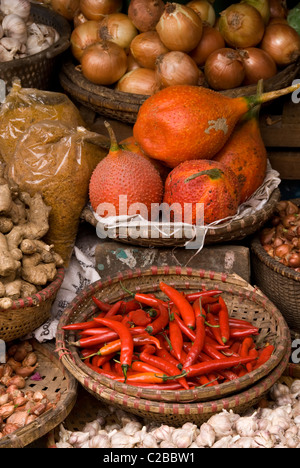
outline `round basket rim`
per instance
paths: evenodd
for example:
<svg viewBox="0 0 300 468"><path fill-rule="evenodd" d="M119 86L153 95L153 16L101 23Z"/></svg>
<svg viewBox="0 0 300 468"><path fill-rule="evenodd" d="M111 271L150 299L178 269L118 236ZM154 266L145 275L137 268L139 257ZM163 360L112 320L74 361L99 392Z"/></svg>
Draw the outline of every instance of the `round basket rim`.
<svg viewBox="0 0 300 468"><path fill-rule="evenodd" d="M61 286L64 279L65 273L65 268L62 267L57 270L57 274L55 279L43 289L37 293L31 296L21 299L14 300L12 305L9 310L4 311L6 315L13 310L19 310L25 308L35 307L39 304L46 301L52 297L57 293Z"/></svg>
<svg viewBox="0 0 300 468"><path fill-rule="evenodd" d="M240 234L242 230L245 235L247 234L247 229L251 230L251 235L256 225L262 226L270 217L274 211L276 205L280 198L280 190L276 187L269 197L269 199L264 206L255 213L248 215L242 219L232 220L229 224L225 223L208 228L205 238L205 243L209 243L212 241L216 242L223 237L230 235L234 236L235 231ZM171 238L161 238L152 240L151 237L142 237L138 239L133 239L129 236L126 238L121 238L116 234L115 240L116 239L122 242L131 242L134 244L143 243L147 243L150 245L164 245L167 239L169 245L185 245L187 241L193 240L191 238L183 237L181 239ZM98 223L90 206L86 206L82 212L81 217L82 220L87 222L94 227L97 227Z"/></svg>
<svg viewBox="0 0 300 468"><path fill-rule="evenodd" d="M251 242L251 249L261 262L275 272L285 277L293 280L300 283L300 273L293 270L293 269L281 264L275 259L268 254L263 248L260 241L259 234L257 234ZM296 204L300 206L300 198L295 199L290 200Z"/></svg>
<svg viewBox="0 0 300 468"><path fill-rule="evenodd" d="M62 66L61 75L67 77L74 85L70 87L74 90L74 86L83 91L87 91L96 98L100 97L103 105L104 101L112 99L109 107L113 109L113 100L117 103L123 102L130 104L130 112L138 112L138 109L141 105L149 96L140 94L128 93L113 89L114 88L94 84L88 81L77 68L73 61L72 57ZM275 76L265 80L264 83L264 87L265 91L270 91L274 90L274 83L290 76L292 77L297 74L300 68L300 59L289 65L284 69L278 72ZM240 87L230 90L220 91L221 94L231 97L244 96L254 94L256 94L256 85L252 85L248 86ZM121 111L120 104L116 104L117 109ZM66 84L64 79L62 84Z"/></svg>
<svg viewBox="0 0 300 468"><path fill-rule="evenodd" d="M252 401L266 394L270 389L281 377L287 368L289 360L289 355L285 354L282 359L274 369L268 374L248 388L244 389L237 394L221 396L217 399L195 402L187 402L155 401L136 396L126 395L105 386L99 380L99 376L96 372L92 371L92 381L88 383L84 372L81 373L79 381L95 398L104 399L110 404L121 404L126 409L142 410L146 419L151 414L156 413L168 415L173 412L179 417L181 409L185 419L196 415L206 415L210 416L223 410L234 409L245 404L252 405ZM65 364L72 374L72 367L69 361ZM64 355L61 362L65 363L65 357Z"/></svg>
<svg viewBox="0 0 300 468"><path fill-rule="evenodd" d="M69 22L62 16L58 14L49 8L35 3L31 3L31 13L33 16L39 14L46 14L52 18L55 22L59 31L60 36L59 40L48 48L31 56L25 57L0 64L0 72L2 68L6 71L18 67L22 67L32 63L32 60L38 61L40 59L44 58L51 59L64 52L69 48L70 44L71 26Z"/></svg>
<svg viewBox="0 0 300 468"><path fill-rule="evenodd" d="M214 280L219 282L221 289L221 283L230 284L230 293L235 294L240 298L244 297L248 300L258 303L266 310L269 306L271 309L272 317L275 317L282 334L281 338L275 346L275 351L267 363L263 364L259 369L252 371L236 380L210 387L209 391L220 394L228 392L251 385L256 381L268 374L280 361L285 353L287 344L290 339L290 333L284 318L280 312L272 302L256 288L254 288L245 281L241 279L234 274L228 274L206 271L205 270L197 271L191 268L165 267L153 267L148 270L143 270L129 271L125 273L121 273L113 278L109 278L103 282L100 280L93 283L80 292L67 307L62 315L58 324L56 338L59 343L59 352L70 364L76 375L76 369L84 366L84 370L88 378L91 378L91 369L83 364L78 353L78 348L68 343L66 339L67 334L62 327L68 324L68 317L82 304L88 299L109 287L122 281L148 276L167 275L188 276L190 280L193 276L203 283L205 280L210 281ZM200 398L203 393L203 389L198 387L196 389L175 391L167 390L161 390L159 393L165 397L174 397L176 401L195 401ZM99 375L98 379L105 385L119 392L129 394L135 393L140 391L144 394L149 394L149 398L154 392L114 381L106 377ZM124 299L127 296L123 294ZM157 398L157 391L155 395Z"/></svg>

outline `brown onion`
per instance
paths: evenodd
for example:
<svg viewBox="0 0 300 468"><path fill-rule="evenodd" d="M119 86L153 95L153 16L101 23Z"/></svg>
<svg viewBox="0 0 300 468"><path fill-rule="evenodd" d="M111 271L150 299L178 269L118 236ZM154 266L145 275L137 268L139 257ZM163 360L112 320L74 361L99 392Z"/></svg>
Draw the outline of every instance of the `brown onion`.
<svg viewBox="0 0 300 468"><path fill-rule="evenodd" d="M88 21L81 24L74 29L71 35L70 41L71 45L71 51L74 57L79 61L81 61L82 56L85 50L90 46L100 41L100 28L101 22L95 21Z"/></svg>
<svg viewBox="0 0 300 468"><path fill-rule="evenodd" d="M289 24L287 20L288 19L276 17L275 18L271 18L268 24L268 25L275 24L287 24L287 25Z"/></svg>
<svg viewBox="0 0 300 468"><path fill-rule="evenodd" d="M261 49L252 47L254 48L247 48L241 51L241 54L245 71L245 78L243 82L244 85L248 85L255 84L261 79L265 80L272 77L276 75L277 71L277 67L275 62L271 56L265 51Z"/></svg>
<svg viewBox="0 0 300 468"><path fill-rule="evenodd" d="M154 30L164 10L165 6L163 0L131 0L128 9L128 15L131 20L137 29L141 32L145 32L149 31Z"/></svg>
<svg viewBox="0 0 300 468"><path fill-rule="evenodd" d="M286 0L269 0L270 17L273 18L286 18L287 14L287 9Z"/></svg>
<svg viewBox="0 0 300 468"><path fill-rule="evenodd" d="M87 19L92 20L101 20L107 15L121 11L122 5L122 0L80 0L80 9L83 14Z"/></svg>
<svg viewBox="0 0 300 468"><path fill-rule="evenodd" d="M270 13L269 0L242 0L242 3L246 3L254 7L261 15L263 19L265 24L268 24L270 17Z"/></svg>
<svg viewBox="0 0 300 468"><path fill-rule="evenodd" d="M137 61L135 59L132 55L130 51L129 52L127 58L127 68L126 72L132 71L133 70L137 68L141 68Z"/></svg>
<svg viewBox="0 0 300 468"><path fill-rule="evenodd" d="M201 77L204 78L203 74L194 61L188 54L178 51L171 51L157 58L156 69L156 76L160 89L170 86L179 85L200 85L199 81ZM204 81L202 78L202 85Z"/></svg>
<svg viewBox="0 0 300 468"><path fill-rule="evenodd" d="M216 16L215 11L211 3L207 0L192 0L185 5L191 8L195 11L195 12L199 14L203 22L205 22L212 26L214 26L216 20Z"/></svg>
<svg viewBox="0 0 300 468"><path fill-rule="evenodd" d="M130 46L130 50L132 55L140 66L146 68L155 70L155 63L158 57L163 54L169 52L169 50L162 42L157 32L155 31L150 31L141 33L135 37L132 41Z"/></svg>
<svg viewBox="0 0 300 468"><path fill-rule="evenodd" d="M117 84L115 90L123 92L150 96L156 92L157 87L155 71L151 69L139 68L127 73L119 80Z"/></svg>
<svg viewBox="0 0 300 468"><path fill-rule="evenodd" d="M265 27L264 22L259 12L253 7L245 3L232 4L226 9L220 13L220 19L218 25L219 30L227 44L233 47L243 48L256 46L261 40L263 36Z"/></svg>
<svg viewBox="0 0 300 468"><path fill-rule="evenodd" d="M138 33L136 28L131 21L128 16L122 13L115 13L106 16L101 23L100 32L100 36L102 40L109 41L113 42L117 44L121 47L125 49L129 47L132 40Z"/></svg>
<svg viewBox="0 0 300 468"><path fill-rule="evenodd" d="M54 11L69 20L73 20L76 12L79 8L80 0L51 0L51 6Z"/></svg>
<svg viewBox="0 0 300 468"><path fill-rule="evenodd" d="M286 66L296 61L300 55L300 37L298 33L291 26L283 24L272 24L267 27L264 36L261 43L261 48L268 53L274 60L278 66Z"/></svg>
<svg viewBox="0 0 300 468"><path fill-rule="evenodd" d="M204 73L209 86L215 90L224 90L234 88L241 85L245 76L245 72L241 56L236 50L229 48L223 48L212 53L208 58L205 64Z"/></svg>
<svg viewBox="0 0 300 468"><path fill-rule="evenodd" d="M92 45L85 50L81 60L82 74L90 81L95 84L102 85L111 85L115 83L126 73L127 67L127 56L123 48L111 42L102 41L102 42Z"/></svg>
<svg viewBox="0 0 300 468"><path fill-rule="evenodd" d="M196 48L192 50L189 54L191 56L198 66L203 67L209 55L213 52L217 50L225 47L225 42L220 32L216 29L207 24L203 24L203 32L202 37L199 43Z"/></svg>
<svg viewBox="0 0 300 468"><path fill-rule="evenodd" d="M293 268L299 268L300 266L300 254L296 252L292 252L288 260L288 265Z"/></svg>
<svg viewBox="0 0 300 468"><path fill-rule="evenodd" d="M200 16L193 10L187 6L175 3L167 3L164 12L161 16L156 28L157 31L161 40L168 49L176 51L189 52L197 46L202 36L203 25Z"/></svg>

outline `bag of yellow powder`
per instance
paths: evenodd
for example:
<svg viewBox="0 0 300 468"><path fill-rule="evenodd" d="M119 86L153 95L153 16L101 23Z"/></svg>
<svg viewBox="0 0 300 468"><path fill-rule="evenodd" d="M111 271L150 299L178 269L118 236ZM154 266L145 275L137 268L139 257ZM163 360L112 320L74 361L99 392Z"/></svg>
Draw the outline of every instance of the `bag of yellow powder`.
<svg viewBox="0 0 300 468"><path fill-rule="evenodd" d="M0 110L0 161L8 163L15 152L16 145L19 139L31 124L45 120L52 120L59 121L73 128L80 126L85 126L78 109L69 99L66 95L54 92L27 88L22 88L19 80L15 80L11 90L2 106Z"/></svg>
<svg viewBox="0 0 300 468"><path fill-rule="evenodd" d="M25 191L31 194L41 193L46 204L52 208L49 219L49 230L44 240L50 245L54 245L55 251L60 254L67 266L71 256L77 235L81 214L88 200L89 181L93 171L98 163L107 155L109 147L109 141L107 137L89 131L82 127L72 129L60 122L50 121L45 121L32 124L18 141L15 152L10 163L5 166L8 178L18 184L21 191Z"/></svg>

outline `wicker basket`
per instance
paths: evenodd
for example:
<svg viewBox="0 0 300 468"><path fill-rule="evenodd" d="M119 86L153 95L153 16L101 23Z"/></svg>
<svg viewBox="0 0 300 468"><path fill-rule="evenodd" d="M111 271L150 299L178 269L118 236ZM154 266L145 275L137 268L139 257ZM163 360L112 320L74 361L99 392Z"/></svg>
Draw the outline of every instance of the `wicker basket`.
<svg viewBox="0 0 300 468"><path fill-rule="evenodd" d="M23 448L36 441L63 422L75 405L77 394L77 381L65 368L60 362L54 352L54 346L49 344L40 344L36 341L32 340L33 347L38 357L38 371L43 379L39 381L35 381L28 379L24 391L42 391L46 393L49 401L56 402L59 395L60 398L55 408L44 413L33 422L11 434L0 439L0 448Z"/></svg>
<svg viewBox="0 0 300 468"><path fill-rule="evenodd" d="M38 4L31 4L31 13L34 20L38 23L44 24L53 27L60 35L60 39L53 45L49 48L37 54L27 57L0 64L0 79L4 80L8 88L12 85L14 79L19 77L23 88L33 88L47 90L53 86L53 80L57 78L57 66L59 56L69 48L70 43L71 27L67 20L50 9Z"/></svg>
<svg viewBox="0 0 300 468"><path fill-rule="evenodd" d="M8 342L22 337L35 330L49 319L52 305L60 288L63 281L65 271L62 267L58 272L56 279L44 289L38 293L25 299L15 300L11 309L4 311L0 311L0 339Z"/></svg>
<svg viewBox="0 0 300 468"><path fill-rule="evenodd" d="M174 426L181 426L186 422L190 422L199 425L208 420L211 416L224 410L231 410L238 414L243 414L250 408L256 405L267 393L270 389L281 377L285 370L288 363L288 355L285 355L283 359L277 367L269 374L251 387L246 390L227 397L223 397L215 400L195 403L177 403L156 401L133 397L119 393L102 385L96 380L91 380L87 381L83 374L81 376L86 392L79 393L79 399L76 407L76 411L73 411L64 423L65 427L70 430L81 430L86 422L94 420L97 413L102 406L112 406L129 412L147 421L153 421L159 424L168 424Z"/></svg>
<svg viewBox="0 0 300 468"><path fill-rule="evenodd" d="M139 109L142 104L147 98L147 96L120 92L108 87L95 85L90 82L77 70L75 65L71 60L63 65L60 75L60 83L66 93L80 103L98 113L113 119L132 124L135 123ZM278 73L275 77L265 80L264 87L265 92L277 90L290 85L294 78L296 78L300 69L300 60L294 64L290 65ZM256 85L252 85L221 92L222 94L233 97L256 94Z"/></svg>
<svg viewBox="0 0 300 468"><path fill-rule="evenodd" d="M251 244L251 258L253 275L253 279L255 283L272 302L276 305L283 315L289 326L295 332L300 332L300 273L295 272L292 268L285 267L266 253L261 244L259 237L256 235ZM300 198L292 201L300 206Z"/></svg>
<svg viewBox="0 0 300 468"><path fill-rule="evenodd" d="M234 220L230 223L223 226L221 225L217 228L212 228L208 229L205 239L205 245L241 240L251 235L260 230L271 217L273 215L276 205L280 198L280 189L275 189L264 207L255 213L240 220ZM119 229L115 229L115 236L113 237L114 233L110 233L109 238L119 241L123 243L145 247L184 247L188 241L192 240L192 236L188 237L183 236L179 238L171 234L169 237L158 232L155 238L151 237L151 229L142 236L141 232L138 238L130 236L130 230L128 229L128 235L124 238L124 228L122 228L122 237L119 233ZM90 207L85 207L80 218L97 228L97 221ZM170 228L170 232L174 231Z"/></svg>
<svg viewBox="0 0 300 468"><path fill-rule="evenodd" d="M58 351L63 363L74 376L81 382L83 386L97 392L96 388L99 384L125 396L163 402L197 402L215 399L239 392L243 389L253 386L257 381L266 376L275 368L290 351L290 335L289 330L281 314L269 300L243 280L235 275L229 275L205 271L197 271L189 268L171 267L158 268L153 266L150 270L142 271L130 271L108 280L104 284L100 281L92 284L81 292L66 309L61 318L58 326L56 335ZM70 323L81 322L91 318L95 310L91 296L99 297L103 300L112 303L122 298L126 298L123 287L133 292L154 292L161 297L158 286L160 281L164 281L180 290L191 291L202 289L220 289L229 308L230 314L235 317L246 319L256 325L260 330L257 343L262 344L267 341L275 345L275 350L268 362L259 368L235 380L210 387L176 391L163 390L159 391L124 384L97 374L84 364L80 357L78 349L70 344L76 340L76 334L65 332L62 327Z"/></svg>

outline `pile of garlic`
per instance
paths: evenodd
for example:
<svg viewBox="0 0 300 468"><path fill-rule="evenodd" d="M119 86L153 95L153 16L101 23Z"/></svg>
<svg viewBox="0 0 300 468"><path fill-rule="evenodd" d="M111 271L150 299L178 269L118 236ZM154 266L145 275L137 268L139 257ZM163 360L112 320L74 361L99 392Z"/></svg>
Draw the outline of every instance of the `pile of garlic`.
<svg viewBox="0 0 300 468"><path fill-rule="evenodd" d="M47 49L59 40L60 36L58 32L53 27L42 24L35 23L30 16L31 4L29 0L0 0L0 62L6 62L34 55Z"/></svg>
<svg viewBox="0 0 300 468"><path fill-rule="evenodd" d="M59 448L172 448L176 449L195 448L300 448L300 380L294 380L291 386L278 382L270 389L268 407L252 408L243 415L235 414L232 410L228 411L224 410L214 415L199 427L189 421L179 428L163 424L159 425L153 422L142 421L133 415L112 407L106 407L100 410L95 420L86 424L82 431L73 432L68 430L61 423L59 433L59 441L55 444Z"/></svg>

